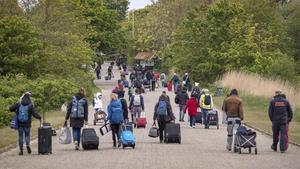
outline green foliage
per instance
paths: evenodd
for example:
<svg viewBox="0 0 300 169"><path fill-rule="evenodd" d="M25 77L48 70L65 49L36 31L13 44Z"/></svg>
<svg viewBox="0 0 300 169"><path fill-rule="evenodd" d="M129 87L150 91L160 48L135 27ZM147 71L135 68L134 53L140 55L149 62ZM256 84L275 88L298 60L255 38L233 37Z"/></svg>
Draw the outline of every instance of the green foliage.
<svg viewBox="0 0 300 169"><path fill-rule="evenodd" d="M104 0L104 4L107 8L108 9L114 10L118 13L118 17L120 20L125 19L127 12L129 4L129 1L127 0Z"/></svg>
<svg viewBox="0 0 300 169"><path fill-rule="evenodd" d="M78 86L72 82L62 79L44 79L29 80L23 75L10 76L12 77L5 76L0 79L0 113L1 111L0 118L0 127L8 125L14 113L9 113L8 109L10 105L11 105L19 101L19 97L26 91L32 91L33 95L32 97L34 104L40 114L41 113L51 110L56 110L60 109L61 105L67 101L69 101L72 95L78 90Z"/></svg>
<svg viewBox="0 0 300 169"><path fill-rule="evenodd" d="M1 75L6 75L9 73L22 73L30 77L36 77L37 75L38 63L40 59L40 50L42 50L42 42L37 38L38 34L37 29L32 26L30 22L21 17L13 16L9 17L5 17L0 20L0 55Z"/></svg>

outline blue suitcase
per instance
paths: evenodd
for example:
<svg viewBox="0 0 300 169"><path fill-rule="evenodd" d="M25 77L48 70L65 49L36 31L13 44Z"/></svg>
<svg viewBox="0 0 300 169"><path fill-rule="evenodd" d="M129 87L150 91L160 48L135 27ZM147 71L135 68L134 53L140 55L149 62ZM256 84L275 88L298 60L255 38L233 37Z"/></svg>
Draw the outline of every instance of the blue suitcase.
<svg viewBox="0 0 300 169"><path fill-rule="evenodd" d="M135 146L135 139L132 132L125 127L127 126L122 125L121 129L120 140L122 144L123 149L127 147L132 147L134 150Z"/></svg>

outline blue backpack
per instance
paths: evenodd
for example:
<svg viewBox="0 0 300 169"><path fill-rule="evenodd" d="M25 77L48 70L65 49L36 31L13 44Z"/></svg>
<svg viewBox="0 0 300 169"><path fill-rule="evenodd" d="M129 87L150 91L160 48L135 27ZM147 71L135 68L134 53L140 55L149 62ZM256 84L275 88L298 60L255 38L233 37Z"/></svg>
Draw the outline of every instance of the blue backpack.
<svg viewBox="0 0 300 169"><path fill-rule="evenodd" d="M167 105L166 101L159 101L159 104L157 110L157 114L160 115L168 115L167 109Z"/></svg>
<svg viewBox="0 0 300 169"><path fill-rule="evenodd" d="M204 100L204 104L206 105L210 105L211 103L211 96L209 95L205 95Z"/></svg>
<svg viewBox="0 0 300 169"><path fill-rule="evenodd" d="M18 121L21 122L27 122L29 119L29 106L27 105L25 106L21 104L19 108L18 117Z"/></svg>
<svg viewBox="0 0 300 169"><path fill-rule="evenodd" d="M70 117L73 118L84 118L84 105L86 104L86 100L83 98L79 100L77 100L75 96L74 96L72 100L72 107Z"/></svg>
<svg viewBox="0 0 300 169"><path fill-rule="evenodd" d="M123 121L123 111L121 107L112 107L112 111L110 123L113 124L121 124Z"/></svg>

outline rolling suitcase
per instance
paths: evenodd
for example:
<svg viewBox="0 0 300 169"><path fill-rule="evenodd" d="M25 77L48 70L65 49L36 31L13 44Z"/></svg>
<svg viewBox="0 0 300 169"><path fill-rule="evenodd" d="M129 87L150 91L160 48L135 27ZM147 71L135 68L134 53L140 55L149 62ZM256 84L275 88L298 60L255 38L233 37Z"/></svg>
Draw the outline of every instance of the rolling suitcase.
<svg viewBox="0 0 300 169"><path fill-rule="evenodd" d="M172 142L181 144L181 137L180 124L178 123L168 123L167 125L166 123L165 134L165 140L163 140L167 143L168 143Z"/></svg>
<svg viewBox="0 0 300 169"><path fill-rule="evenodd" d="M51 154L52 152L52 131L51 124L47 123L43 123L43 125L42 126L38 128L38 154Z"/></svg>
<svg viewBox="0 0 300 169"><path fill-rule="evenodd" d="M147 121L145 117L140 117L139 119L138 117L136 124L137 128L146 128Z"/></svg>
<svg viewBox="0 0 300 169"><path fill-rule="evenodd" d="M129 131L125 125L122 125L121 127L120 140L122 144L123 149L130 146L130 147L135 148L135 139L132 132L130 130Z"/></svg>
<svg viewBox="0 0 300 169"><path fill-rule="evenodd" d="M198 110L196 117L196 123L201 123L202 125L202 112L199 112Z"/></svg>
<svg viewBox="0 0 300 169"><path fill-rule="evenodd" d="M98 149L99 143L99 138L96 133L95 130L96 129L90 128L84 128L82 132L82 146L84 150L91 149Z"/></svg>

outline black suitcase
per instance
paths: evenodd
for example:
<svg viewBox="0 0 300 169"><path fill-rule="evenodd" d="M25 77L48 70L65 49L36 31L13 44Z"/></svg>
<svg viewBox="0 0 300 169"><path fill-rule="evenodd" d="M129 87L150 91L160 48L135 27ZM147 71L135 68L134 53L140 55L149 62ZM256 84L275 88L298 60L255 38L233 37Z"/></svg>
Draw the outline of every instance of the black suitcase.
<svg viewBox="0 0 300 169"><path fill-rule="evenodd" d="M181 144L181 137L180 124L178 123L168 123L167 125L166 123L165 134L165 140L163 140L167 143L168 143L172 142Z"/></svg>
<svg viewBox="0 0 300 169"><path fill-rule="evenodd" d="M52 129L50 124L48 123L44 123L43 126L38 128L38 154L51 154L52 152Z"/></svg>
<svg viewBox="0 0 300 169"><path fill-rule="evenodd" d="M82 132L82 136L81 140L82 142L82 146L84 150L91 149L98 149L99 143L99 138L96 133L95 129L91 128L84 128Z"/></svg>
<svg viewBox="0 0 300 169"><path fill-rule="evenodd" d="M202 123L202 112L197 112L196 119L196 123Z"/></svg>

